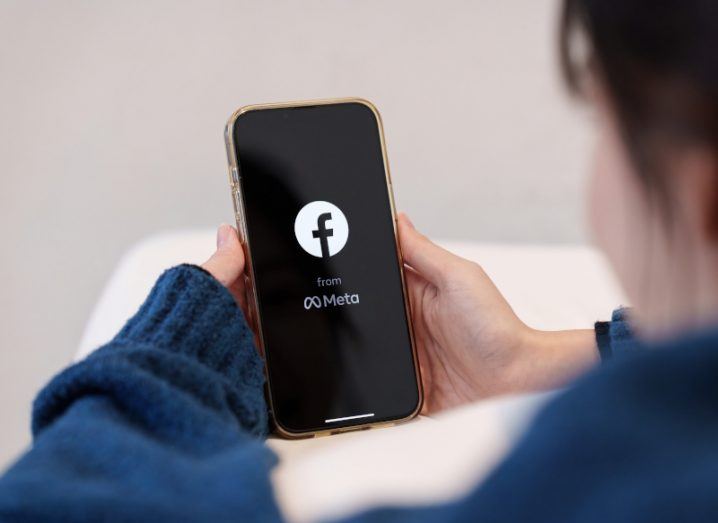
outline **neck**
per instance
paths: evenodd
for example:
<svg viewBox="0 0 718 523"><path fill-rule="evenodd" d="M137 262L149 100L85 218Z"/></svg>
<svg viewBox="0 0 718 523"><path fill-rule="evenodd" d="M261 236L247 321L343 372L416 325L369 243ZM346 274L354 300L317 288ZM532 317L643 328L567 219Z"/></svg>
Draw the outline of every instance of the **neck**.
<svg viewBox="0 0 718 523"><path fill-rule="evenodd" d="M662 339L689 331L701 329L718 324L718 253L714 249L698 250L685 250L679 255L667 258L669 262L661 271L662 277L650 279L656 283L647 285L646 294L638 311L638 325L642 336L652 339Z"/></svg>

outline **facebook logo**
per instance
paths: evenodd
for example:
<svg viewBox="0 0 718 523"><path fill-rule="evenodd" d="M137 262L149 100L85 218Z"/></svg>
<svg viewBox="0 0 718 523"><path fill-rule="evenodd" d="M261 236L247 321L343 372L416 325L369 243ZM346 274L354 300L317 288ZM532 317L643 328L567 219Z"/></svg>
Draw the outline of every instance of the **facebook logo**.
<svg viewBox="0 0 718 523"><path fill-rule="evenodd" d="M333 230L326 227L326 222L331 220L332 216L331 212L326 212L318 216L317 229L312 232L314 238L318 238L320 242L321 254L324 259L330 257L330 253L328 243L328 238L333 236Z"/></svg>
<svg viewBox="0 0 718 523"><path fill-rule="evenodd" d="M305 205L298 213L294 225L295 235L300 246L310 255L321 258L328 258L335 255L342 250L348 240L348 223L342 211L332 203L324 201L315 201Z"/></svg>

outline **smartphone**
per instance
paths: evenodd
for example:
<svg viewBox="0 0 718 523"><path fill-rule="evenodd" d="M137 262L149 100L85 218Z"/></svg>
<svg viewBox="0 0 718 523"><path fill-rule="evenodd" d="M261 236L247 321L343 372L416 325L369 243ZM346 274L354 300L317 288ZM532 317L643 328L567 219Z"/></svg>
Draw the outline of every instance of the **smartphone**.
<svg viewBox="0 0 718 523"><path fill-rule="evenodd" d="M286 437L310 436L389 424L413 418L422 406L422 390L414 344L382 125L378 110L370 103L359 98L246 106L232 114L225 131L231 187L237 226L247 259L248 310L266 366L268 400L276 432Z"/></svg>

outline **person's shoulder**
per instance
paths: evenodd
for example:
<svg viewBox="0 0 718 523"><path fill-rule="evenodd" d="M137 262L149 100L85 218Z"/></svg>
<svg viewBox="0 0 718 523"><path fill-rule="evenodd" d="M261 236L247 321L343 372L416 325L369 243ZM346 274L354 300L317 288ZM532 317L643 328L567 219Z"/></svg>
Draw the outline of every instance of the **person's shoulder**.
<svg viewBox="0 0 718 523"><path fill-rule="evenodd" d="M711 329L649 346L633 357L604 364L580 379L551 402L537 420L541 426L551 432L555 430L583 430L592 435L589 441L603 445L615 445L623 448L629 441L642 446L685 443L708 437L718 437L718 347L718 329ZM654 437L659 433L672 435L672 441ZM603 435L603 441L596 437Z"/></svg>
<svg viewBox="0 0 718 523"><path fill-rule="evenodd" d="M615 403L629 408L660 403L667 409L683 401L694 400L698 403L715 402L718 396L718 327L673 338L663 342L643 345L639 353L632 357L605 363L579 380L558 399L557 403L571 404L577 402Z"/></svg>
<svg viewBox="0 0 718 523"><path fill-rule="evenodd" d="M500 512L514 514L511 520L558 521L716 521L718 509L712 489L718 474L718 456L714 449L718 432L718 330L664 343L630 359L607 364L586 375L560 394L544 408L514 450L476 496L477 505L492 499L513 499L512 505L501 505Z"/></svg>

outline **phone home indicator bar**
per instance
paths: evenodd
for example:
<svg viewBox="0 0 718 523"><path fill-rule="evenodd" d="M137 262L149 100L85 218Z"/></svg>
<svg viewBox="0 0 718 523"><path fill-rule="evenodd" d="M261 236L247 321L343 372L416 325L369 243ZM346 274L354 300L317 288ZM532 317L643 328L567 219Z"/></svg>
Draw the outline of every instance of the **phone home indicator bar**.
<svg viewBox="0 0 718 523"><path fill-rule="evenodd" d="M376 414L372 413L366 413L368 414L363 414L343 417L328 419L325 420L325 423L331 423L349 420L363 418L373 417Z"/></svg>

